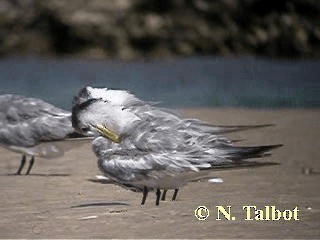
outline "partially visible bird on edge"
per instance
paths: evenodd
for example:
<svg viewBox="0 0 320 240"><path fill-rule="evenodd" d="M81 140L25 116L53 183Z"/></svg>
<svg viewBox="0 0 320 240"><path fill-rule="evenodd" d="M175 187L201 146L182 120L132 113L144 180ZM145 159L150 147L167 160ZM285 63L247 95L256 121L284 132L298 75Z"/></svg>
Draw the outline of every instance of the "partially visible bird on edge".
<svg viewBox="0 0 320 240"><path fill-rule="evenodd" d="M34 164L35 157L46 158L55 158L63 156L64 152L79 145L80 142L88 142L88 138L75 132L72 126L71 119L71 112L66 111L56 107L40 99L34 98L29 98L12 94L0 95L0 146L4 147L15 152L22 153L22 157L21 162L16 174L20 175L25 165L27 156L31 156L26 174L29 174Z"/></svg>
<svg viewBox="0 0 320 240"><path fill-rule="evenodd" d="M98 159L98 165L100 170L108 179L125 188L143 193L141 205L145 203L149 190L156 190L156 205L159 205L162 188L163 192L162 201L168 189L175 189L172 201L175 200L179 189L190 181L198 179L208 174L208 170L244 166L254 166L271 165L275 163L247 160L253 158L260 158L270 155L269 151L282 145L274 145L243 147L234 146L235 141L227 139L220 134L253 128L269 126L271 125L237 126L214 126L197 119L184 119L172 110L157 107L154 103L145 102L126 91L103 88L93 88L89 86L80 90L78 95L74 97L72 112L72 125L80 133L95 137L92 143L92 148Z"/></svg>

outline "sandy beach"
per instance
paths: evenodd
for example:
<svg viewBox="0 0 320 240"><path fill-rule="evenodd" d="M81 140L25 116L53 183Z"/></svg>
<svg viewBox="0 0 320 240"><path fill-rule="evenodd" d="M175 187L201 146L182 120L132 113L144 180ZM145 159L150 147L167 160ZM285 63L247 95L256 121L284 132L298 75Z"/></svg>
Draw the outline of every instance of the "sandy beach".
<svg viewBox="0 0 320 240"><path fill-rule="evenodd" d="M0 238L288 238L320 238L320 140L320 110L259 110L237 109L187 109L181 111L184 117L194 117L219 125L235 125L272 123L276 126L266 128L228 134L229 138L244 139L239 145L284 144L282 148L273 151L273 155L265 160L280 163L280 165L256 168L213 171L209 176L222 178L224 183L193 182L181 189L176 202L166 201L155 207L155 193L150 193L145 206L140 206L141 194L132 192L111 184L103 184L91 181L100 173L89 143L67 153L61 158L49 160L37 159L30 175L13 176L20 163L20 155L1 148L0 175L0 214ZM265 209L265 206L275 206L280 211L298 209L298 220L290 220L266 221L247 220L243 206L255 206L259 209ZM222 216L221 221L217 220L217 206L231 206L231 212L236 220L228 220ZM194 213L197 206L205 206L211 211L206 221L199 221ZM169 200L172 194L171 190L167 195Z"/></svg>

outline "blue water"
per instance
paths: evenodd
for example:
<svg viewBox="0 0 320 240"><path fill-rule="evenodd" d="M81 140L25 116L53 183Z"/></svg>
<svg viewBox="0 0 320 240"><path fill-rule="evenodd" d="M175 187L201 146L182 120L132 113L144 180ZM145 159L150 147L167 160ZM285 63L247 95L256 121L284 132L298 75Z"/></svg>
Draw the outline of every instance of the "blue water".
<svg viewBox="0 0 320 240"><path fill-rule="evenodd" d="M205 58L180 58L173 60L163 60L127 62L123 61L100 61L72 59L14 58L0 58L0 94L12 93L40 98L65 109L70 109L73 96L77 94L79 89L87 85L114 88L127 89L143 100L156 101L167 107L210 107L219 106L261 108L318 108L320 104L320 60L291 61L258 59L252 57L234 58L203 57Z"/></svg>

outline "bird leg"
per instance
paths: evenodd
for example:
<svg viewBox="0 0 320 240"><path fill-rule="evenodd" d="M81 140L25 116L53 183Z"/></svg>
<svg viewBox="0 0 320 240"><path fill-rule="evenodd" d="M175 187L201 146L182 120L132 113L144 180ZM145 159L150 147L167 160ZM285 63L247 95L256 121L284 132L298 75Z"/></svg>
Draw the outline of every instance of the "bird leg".
<svg viewBox="0 0 320 240"><path fill-rule="evenodd" d="M28 171L27 169L26 175L30 175L29 174L33 166L35 158L34 160L34 156L32 156L30 161L29 164Z"/></svg>
<svg viewBox="0 0 320 240"><path fill-rule="evenodd" d="M163 194L161 200L161 201L165 201L166 197L167 190L165 189L163 190Z"/></svg>
<svg viewBox="0 0 320 240"><path fill-rule="evenodd" d="M21 161L18 171L17 170L16 175L20 175L23 168L25 164L26 160L26 155L23 155Z"/></svg>
<svg viewBox="0 0 320 240"><path fill-rule="evenodd" d="M179 190L180 189L175 189L172 199L172 201L175 201L177 196L177 194Z"/></svg>
<svg viewBox="0 0 320 240"><path fill-rule="evenodd" d="M160 206L159 205L161 194L161 192L159 188L157 188L156 193L156 206Z"/></svg>
<svg viewBox="0 0 320 240"><path fill-rule="evenodd" d="M142 200L141 205L144 205L148 194L148 190L146 186L145 186L143 190L143 196Z"/></svg>

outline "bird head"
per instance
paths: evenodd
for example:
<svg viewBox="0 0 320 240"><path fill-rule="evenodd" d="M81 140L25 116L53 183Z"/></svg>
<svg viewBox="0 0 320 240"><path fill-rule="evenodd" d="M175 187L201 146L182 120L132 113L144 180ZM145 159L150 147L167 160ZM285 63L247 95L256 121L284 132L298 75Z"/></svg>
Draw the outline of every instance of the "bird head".
<svg viewBox="0 0 320 240"><path fill-rule="evenodd" d="M136 98L125 91L115 90L109 90L105 88L101 89L86 87L79 92L78 96L75 97L72 110L72 126L79 132L91 136L103 136L117 143L120 143L123 136L130 134L130 133L141 119L126 108L124 103L130 99Z"/></svg>

